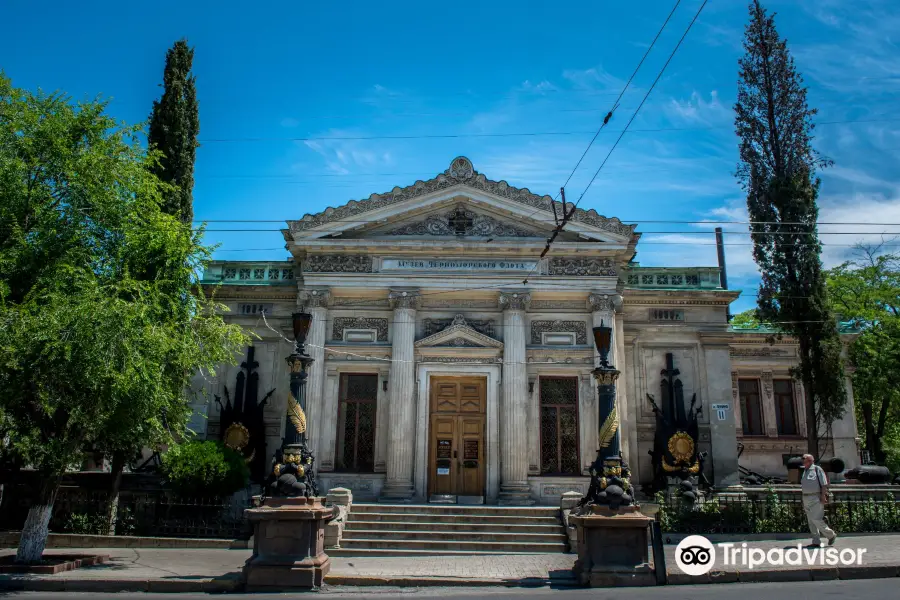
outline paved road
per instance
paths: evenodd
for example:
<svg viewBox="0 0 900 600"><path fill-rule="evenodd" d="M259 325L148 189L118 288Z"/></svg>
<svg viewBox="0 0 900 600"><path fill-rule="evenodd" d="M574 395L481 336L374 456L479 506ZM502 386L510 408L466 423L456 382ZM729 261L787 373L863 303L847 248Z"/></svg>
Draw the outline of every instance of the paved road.
<svg viewBox="0 0 900 600"><path fill-rule="evenodd" d="M518 588L514 590L491 588L410 588L406 589L366 588L330 588L322 592L328 599L347 598L354 600L411 600L421 598L457 598L461 600L511 600L524 597L528 600L622 600L717 600L727 598L731 600L849 600L870 600L897 596L897 578L876 580L782 583L730 584L699 586L672 586L653 588L578 589ZM110 594L67 593L65 598L75 600L90 600L97 598L116 600L173 600L173 594L124 593ZM26 600L49 600L59 598L61 594L26 592L5 595ZM263 595L227 594L227 600L256 600L260 598L297 597L296 594L269 594ZM201 594L177 594L177 600L209 600L210 596Z"/></svg>

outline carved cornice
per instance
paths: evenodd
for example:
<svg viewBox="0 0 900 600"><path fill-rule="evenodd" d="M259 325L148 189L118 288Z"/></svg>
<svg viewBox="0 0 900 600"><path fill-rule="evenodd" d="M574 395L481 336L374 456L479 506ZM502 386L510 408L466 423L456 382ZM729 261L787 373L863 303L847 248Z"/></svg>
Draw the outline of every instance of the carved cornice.
<svg viewBox="0 0 900 600"><path fill-rule="evenodd" d="M418 181L406 188L396 187L391 192L370 195L368 199L360 201L353 200L339 207L329 208L320 213L304 215L300 220L288 222L289 232L299 232L396 204L457 186L463 186L507 199L531 208L539 209L552 213L554 201L549 195L539 196L526 189L515 188L504 181L492 181L476 171L468 157L456 157L446 171L427 181ZM637 225L626 225L618 219L601 216L594 210L575 209L571 220L600 229L621 237L631 238ZM567 202L565 207L556 202L556 214L564 214L575 206Z"/></svg>
<svg viewBox="0 0 900 600"><path fill-rule="evenodd" d="M326 288L317 288L315 289L302 289L298 292L297 299L297 303L298 307L315 308L328 308L331 298L330 290Z"/></svg>
<svg viewBox="0 0 900 600"><path fill-rule="evenodd" d="M334 255L312 254L301 262L302 272L307 273L372 273L372 257L365 255Z"/></svg>
<svg viewBox="0 0 900 600"><path fill-rule="evenodd" d="M421 302L421 296L415 291L410 291L391 291L389 295L389 302L392 309L404 308L407 309L419 309Z"/></svg>
<svg viewBox="0 0 900 600"><path fill-rule="evenodd" d="M614 266L612 259L606 258L582 258L556 257L549 260L548 276L575 276L582 277L586 276L609 277L617 277L617 272Z"/></svg>
<svg viewBox="0 0 900 600"><path fill-rule="evenodd" d="M498 301L501 310L528 310L531 302L531 294L528 292L501 292Z"/></svg>
<svg viewBox="0 0 900 600"><path fill-rule="evenodd" d="M591 311L598 312L614 312L621 308L622 304L622 297L617 294L612 294L591 293L588 298L588 306Z"/></svg>

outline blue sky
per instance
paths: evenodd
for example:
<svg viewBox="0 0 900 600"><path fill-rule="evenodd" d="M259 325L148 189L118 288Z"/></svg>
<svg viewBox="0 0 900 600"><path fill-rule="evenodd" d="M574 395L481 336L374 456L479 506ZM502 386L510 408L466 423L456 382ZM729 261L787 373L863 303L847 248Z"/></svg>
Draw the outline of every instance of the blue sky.
<svg viewBox="0 0 900 600"><path fill-rule="evenodd" d="M201 116L201 141L196 168L195 215L201 219L289 219L437 175L457 155L467 155L486 176L554 196L672 7L675 0L632 2L338 2L44 2L37 15L33 2L8 0L0 4L0 65L19 87L63 90L76 98L111 97L110 113L130 123L145 120L159 92L166 48L183 35L194 47ZM712 226L652 223L646 221L746 220L745 202L732 174L738 157L730 110L736 95L737 64L747 12L745 0L712 0L580 206L640 224L639 261L645 265L715 265ZM844 259L854 242L877 240L900 225L900 114L896 107L900 83L900 13L890 0L767 0L809 86L809 101L820 110L815 146L836 163L822 174L821 221L872 223L868 226L822 226L822 231L856 232L852 235L824 235L826 266ZM580 195L703 0L683 1L609 124L566 189L570 201ZM279 232L209 232L208 241L222 243L216 258L249 260L286 258ZM757 276L742 225L726 225L730 286L746 290L735 310L752 306ZM212 224L210 229L277 228L277 224ZM568 135L499 136L495 134L548 132Z"/></svg>

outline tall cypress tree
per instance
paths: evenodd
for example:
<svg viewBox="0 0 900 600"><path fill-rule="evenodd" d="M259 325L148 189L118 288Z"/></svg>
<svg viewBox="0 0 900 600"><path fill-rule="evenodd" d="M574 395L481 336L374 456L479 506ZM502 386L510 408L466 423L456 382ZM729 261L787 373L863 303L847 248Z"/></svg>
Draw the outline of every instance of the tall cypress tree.
<svg viewBox="0 0 900 600"><path fill-rule="evenodd" d="M804 385L808 447L811 454L818 456L820 439L844 413L846 400L841 354L842 346L835 317L829 308L820 257L821 249L817 231L818 208L816 202L820 185L815 169L827 165L811 146L815 110L807 106L807 90L783 39L775 29L774 15L769 15L757 0L749 4L750 21L746 28L744 44L745 54L739 61L740 73L735 123L740 143L740 160L737 175L746 192L754 257L762 274L758 299L759 319L771 322L799 343L799 365L793 373Z"/></svg>
<svg viewBox="0 0 900 600"><path fill-rule="evenodd" d="M178 189L165 193L163 211L178 217L189 225L193 219L192 193L194 182L193 173L199 129L199 116L195 82L196 78L191 73L193 49L189 47L185 39L177 41L167 52L163 86L164 91L160 101L154 101L150 119L148 140L151 145L163 153L160 162L154 173L163 181L175 185Z"/></svg>

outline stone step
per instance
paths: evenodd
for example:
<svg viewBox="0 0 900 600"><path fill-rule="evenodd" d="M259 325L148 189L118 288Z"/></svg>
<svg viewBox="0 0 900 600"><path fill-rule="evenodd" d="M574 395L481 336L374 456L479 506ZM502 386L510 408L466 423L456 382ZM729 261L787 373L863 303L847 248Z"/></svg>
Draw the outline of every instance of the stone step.
<svg viewBox="0 0 900 600"><path fill-rule="evenodd" d="M474 552L525 553L558 553L566 551L567 545L563 542L526 542L460 541L408 540L370 539L342 539L340 547L344 550L375 549L380 550L424 550L442 554L447 551Z"/></svg>
<svg viewBox="0 0 900 600"><path fill-rule="evenodd" d="M558 516L560 508L554 507L509 507L474 505L439 505L435 504L419 505L358 504L354 502L351 513L411 514L432 514L474 516L478 515L483 516L537 517Z"/></svg>
<svg viewBox="0 0 900 600"><path fill-rule="evenodd" d="M507 551L437 550L433 549L425 550L403 549L359 548L330 548L325 551L331 557L403 557L426 556L473 556L484 555L533 555L558 554L558 551L549 552L545 551ZM561 576L560 579L566 580L574 578Z"/></svg>
<svg viewBox="0 0 900 600"><path fill-rule="evenodd" d="M463 524L467 523L509 525L519 524L538 525L560 525L560 520L558 514L551 516L521 516L499 515L473 515L426 513L392 513L358 512L354 504L348 517L351 523L358 520L372 521L393 522L399 521L411 523L447 523L454 524L459 523Z"/></svg>
<svg viewBox="0 0 900 600"><path fill-rule="evenodd" d="M450 543L473 542L481 542L524 543L528 542L549 543L566 543L567 537L563 532L547 533L517 533L465 531L461 532L438 532L399 530L386 531L382 530L357 530L348 528L344 531L341 544L354 540L376 539L382 542L406 540L417 541L440 541Z"/></svg>
<svg viewBox="0 0 900 600"><path fill-rule="evenodd" d="M398 530L436 532L487 532L510 533L563 533L563 528L559 521L555 519L546 523L536 524L502 523L486 523L469 521L465 522L437 522L433 521L414 522L402 520L369 520L367 514L353 519L352 514L344 531L357 530L393 531Z"/></svg>

